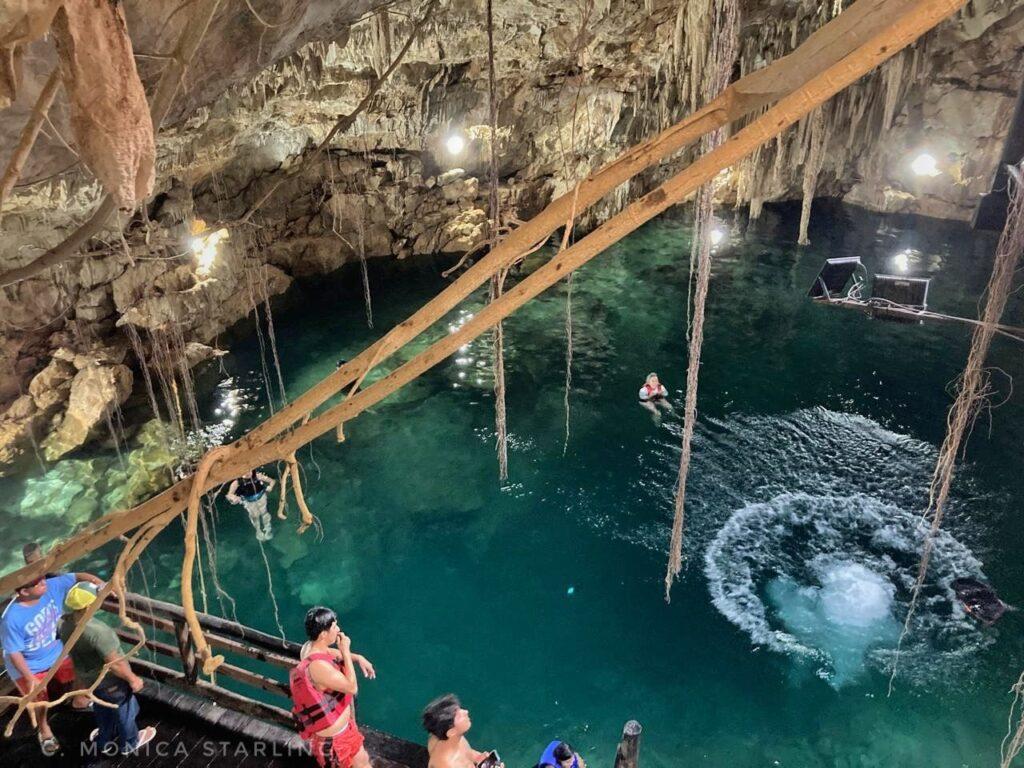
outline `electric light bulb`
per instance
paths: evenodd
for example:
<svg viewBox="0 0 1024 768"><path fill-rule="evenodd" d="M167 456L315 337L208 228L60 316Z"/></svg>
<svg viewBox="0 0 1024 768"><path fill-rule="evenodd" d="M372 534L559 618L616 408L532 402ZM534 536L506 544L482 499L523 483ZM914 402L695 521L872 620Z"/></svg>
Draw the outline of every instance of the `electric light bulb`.
<svg viewBox="0 0 1024 768"><path fill-rule="evenodd" d="M933 177L940 174L936 159L931 155L927 153L921 153L911 162L911 168L915 175Z"/></svg>
<svg viewBox="0 0 1024 768"><path fill-rule="evenodd" d="M205 235L200 235L191 239L190 247L197 260L197 273L201 278L209 275L216 257L219 243L229 237L228 229L222 228Z"/></svg>
<svg viewBox="0 0 1024 768"><path fill-rule="evenodd" d="M900 272L907 272L909 269L909 252L905 250L898 253L893 257L893 266Z"/></svg>
<svg viewBox="0 0 1024 768"><path fill-rule="evenodd" d="M712 245L718 245L723 241L725 237L725 233L720 229L716 228L712 230L710 237Z"/></svg>
<svg viewBox="0 0 1024 768"><path fill-rule="evenodd" d="M446 143L447 152L452 155L458 155L462 153L465 147L465 140L460 134L453 134L447 138Z"/></svg>

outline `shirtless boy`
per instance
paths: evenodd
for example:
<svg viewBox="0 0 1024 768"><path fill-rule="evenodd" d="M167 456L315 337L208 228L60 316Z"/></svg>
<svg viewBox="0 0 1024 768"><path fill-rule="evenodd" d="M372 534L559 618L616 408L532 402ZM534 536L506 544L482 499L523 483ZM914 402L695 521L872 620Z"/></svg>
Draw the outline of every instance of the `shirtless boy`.
<svg viewBox="0 0 1024 768"><path fill-rule="evenodd" d="M432 701L424 710L422 716L423 725L429 734L427 746L429 757L428 768L474 768L491 753L475 751L464 736L472 725L468 710L463 708L458 698L453 694L447 694ZM503 768L504 764L500 763L498 768Z"/></svg>

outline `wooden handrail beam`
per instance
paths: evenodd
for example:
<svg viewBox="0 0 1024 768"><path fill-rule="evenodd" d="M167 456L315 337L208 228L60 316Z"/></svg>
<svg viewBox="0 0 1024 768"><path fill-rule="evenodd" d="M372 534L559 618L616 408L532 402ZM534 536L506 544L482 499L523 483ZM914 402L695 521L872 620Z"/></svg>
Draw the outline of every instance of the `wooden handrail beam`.
<svg viewBox="0 0 1024 768"><path fill-rule="evenodd" d="M251 644L259 648L281 656L293 656L297 660L301 646L297 643L257 630L233 621L205 613L197 613L200 625L206 630L210 630L224 637ZM140 621L154 615L168 619L172 622L185 621L185 614L182 606L134 593L125 596L128 615ZM113 598L106 601L104 609L117 612L117 601Z"/></svg>

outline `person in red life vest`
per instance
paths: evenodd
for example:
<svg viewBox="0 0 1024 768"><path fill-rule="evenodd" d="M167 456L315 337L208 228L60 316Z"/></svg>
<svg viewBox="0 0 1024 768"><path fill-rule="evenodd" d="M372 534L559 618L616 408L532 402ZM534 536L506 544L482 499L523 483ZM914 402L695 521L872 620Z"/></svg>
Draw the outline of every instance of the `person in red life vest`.
<svg viewBox="0 0 1024 768"><path fill-rule="evenodd" d="M365 657L351 652L351 639L339 629L336 612L323 606L315 606L308 611L305 620L305 629L309 641L304 645L300 654L301 662L290 672L290 686L293 702L292 714L296 719L301 737L310 742L311 751L321 768L370 768L370 759L363 745L364 739L358 728L352 703L359 689L355 671L356 664L367 679L375 679L375 668Z"/></svg>
<svg viewBox="0 0 1024 768"><path fill-rule="evenodd" d="M473 749L465 736L472 724L468 710L462 707L460 700L453 694L447 694L430 702L425 708L422 714L423 727L429 733L427 747L429 756L428 768L505 768L496 751L480 752Z"/></svg>
<svg viewBox="0 0 1024 768"><path fill-rule="evenodd" d="M670 412L672 408L667 398L668 390L661 383L657 374L651 371L646 378L645 383L639 390L639 399L640 405L652 413L656 424L660 424L661 415L658 410L660 408Z"/></svg>

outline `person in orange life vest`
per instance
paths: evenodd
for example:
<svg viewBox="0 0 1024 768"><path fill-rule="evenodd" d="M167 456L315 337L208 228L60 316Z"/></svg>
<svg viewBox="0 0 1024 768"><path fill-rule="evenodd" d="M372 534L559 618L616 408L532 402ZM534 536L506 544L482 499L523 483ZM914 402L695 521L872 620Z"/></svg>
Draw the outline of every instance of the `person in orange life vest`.
<svg viewBox="0 0 1024 768"><path fill-rule="evenodd" d="M504 764L497 757L497 752L480 752L473 749L465 736L472 724L468 711L454 694L447 694L430 702L425 708L422 714L423 727L429 733L427 747L429 756L428 768L473 768L484 765L493 765L493 768L504 768Z"/></svg>
<svg viewBox="0 0 1024 768"><path fill-rule="evenodd" d="M656 373L652 372L646 377L645 384L639 389L639 399L640 405L652 413L656 424L661 422L658 407L670 412L672 408L667 398L668 390L661 383Z"/></svg>
<svg viewBox="0 0 1024 768"><path fill-rule="evenodd" d="M351 652L350 639L339 628L335 611L322 606L315 606L308 611L305 620L305 630L309 639L300 652L301 662L290 672L290 684L293 701L292 713L298 724L300 736L311 743L311 751L321 768L370 768L370 759L363 745L364 739L358 728L352 703L359 689L354 666L358 665L366 679L375 679L375 668L365 657Z"/></svg>

